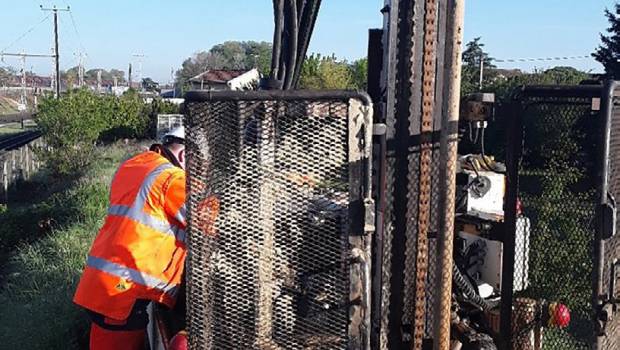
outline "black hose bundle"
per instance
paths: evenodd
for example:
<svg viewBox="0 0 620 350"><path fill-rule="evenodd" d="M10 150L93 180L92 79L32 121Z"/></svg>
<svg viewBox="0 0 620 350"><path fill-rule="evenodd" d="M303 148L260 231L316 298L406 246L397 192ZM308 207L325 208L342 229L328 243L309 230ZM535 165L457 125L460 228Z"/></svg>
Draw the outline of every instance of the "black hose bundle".
<svg viewBox="0 0 620 350"><path fill-rule="evenodd" d="M273 0L274 12L274 20L275 26L274 33L270 80L267 86L271 88L276 88L286 90L296 87L299 79L303 62L305 58L320 6L321 0Z"/></svg>

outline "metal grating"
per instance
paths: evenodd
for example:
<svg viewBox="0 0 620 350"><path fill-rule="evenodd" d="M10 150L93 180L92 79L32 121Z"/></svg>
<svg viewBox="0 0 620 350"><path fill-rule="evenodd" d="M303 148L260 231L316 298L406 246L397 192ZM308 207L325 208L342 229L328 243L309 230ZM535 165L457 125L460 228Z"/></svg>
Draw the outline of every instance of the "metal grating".
<svg viewBox="0 0 620 350"><path fill-rule="evenodd" d="M615 87L608 127L610 128L608 143L608 168L606 173L607 179L607 202L612 200L617 202L620 197L620 97L618 97L618 88ZM617 219L615 223L616 229L616 234L609 238L603 240L602 262L602 275L600 278L600 285L605 296L602 301L604 311L610 311L606 306L614 305L607 302L620 296L620 290L618 281L617 262L620 257L620 236L617 234L620 223ZM617 308L610 313L611 319L604 323L599 331L600 338L598 338L600 349L605 350L618 349L620 346L620 320L618 320ZM615 271L611 271L614 265L616 265Z"/></svg>
<svg viewBox="0 0 620 350"><path fill-rule="evenodd" d="M192 94L187 97L189 224L188 294L188 320L191 349L333 349L364 348L368 341L370 268L370 225L364 226L364 204L371 206L368 180L372 112L366 98L344 93L258 92L260 93ZM219 203L219 212L214 220L204 204L215 197Z"/></svg>
<svg viewBox="0 0 620 350"><path fill-rule="evenodd" d="M555 96L531 94L520 98L517 116L522 126L522 139L517 140L521 146L520 157L517 162L507 160L518 167L518 182L517 197L522 205L522 211L514 220L516 227L514 238L515 250L513 267L509 269L504 268L504 274L514 268L512 286L506 285L507 277L503 278L502 297L512 296L512 336L509 343L511 349L589 349L593 341L593 310L591 301L593 280L593 251L596 231L595 218L597 180L596 173L600 151L600 120L598 111L592 111L592 96L571 95L569 88ZM567 328L553 328L544 323L547 303L559 302L568 306L571 313L571 322Z"/></svg>

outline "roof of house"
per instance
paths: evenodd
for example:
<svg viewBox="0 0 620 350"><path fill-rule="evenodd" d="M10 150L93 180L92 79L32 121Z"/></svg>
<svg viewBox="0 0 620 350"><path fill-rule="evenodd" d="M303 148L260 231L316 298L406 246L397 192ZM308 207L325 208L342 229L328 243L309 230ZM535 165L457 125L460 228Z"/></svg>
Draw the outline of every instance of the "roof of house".
<svg viewBox="0 0 620 350"><path fill-rule="evenodd" d="M195 76L189 79L190 81L195 82L200 82L221 83L225 83L247 72L247 70L208 70Z"/></svg>

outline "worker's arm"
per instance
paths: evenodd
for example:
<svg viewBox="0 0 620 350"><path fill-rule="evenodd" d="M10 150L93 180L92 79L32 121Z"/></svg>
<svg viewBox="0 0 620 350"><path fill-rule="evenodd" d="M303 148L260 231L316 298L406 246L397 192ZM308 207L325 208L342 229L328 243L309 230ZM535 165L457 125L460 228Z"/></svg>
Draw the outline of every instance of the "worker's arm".
<svg viewBox="0 0 620 350"><path fill-rule="evenodd" d="M164 193L164 208L167 215L173 218L182 229L185 229L187 225L187 210L185 202L186 196L186 186L184 173L180 172L176 172L169 177Z"/></svg>
<svg viewBox="0 0 620 350"><path fill-rule="evenodd" d="M187 208L185 203L186 187L185 176L179 176L173 175L169 183L166 193L166 201L165 205L167 214L172 217L181 224L184 229L187 225ZM214 224L219 212L219 201L215 196L210 196L197 203L193 213L193 225L204 233L214 235Z"/></svg>

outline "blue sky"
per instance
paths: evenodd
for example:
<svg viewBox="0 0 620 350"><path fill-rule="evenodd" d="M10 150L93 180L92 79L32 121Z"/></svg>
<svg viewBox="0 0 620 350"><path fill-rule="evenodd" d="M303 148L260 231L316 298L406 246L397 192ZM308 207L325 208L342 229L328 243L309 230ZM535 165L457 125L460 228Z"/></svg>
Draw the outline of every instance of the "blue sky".
<svg viewBox="0 0 620 350"><path fill-rule="evenodd" d="M13 52L49 53L52 46L52 22L50 18L36 26L47 14L39 10L39 5L64 7L71 6L75 29L70 14L60 13L61 70L78 64L74 55L83 47L88 55L85 68L118 68L126 71L129 61L138 62L131 55L139 52L147 55L143 64L143 74L160 81L169 80L171 68L177 69L185 58L200 50L207 50L213 45L226 40L271 40L273 27L271 0L186 0L182 1L92 0L0 0L0 51ZM608 26L603 14L604 7L612 7L614 0L466 0L465 41L481 36L488 52L497 59L588 55L599 44L599 34ZM311 52L331 54L351 60L364 56L367 48L367 29L381 27L382 21L379 11L384 0L324 0L310 48ZM601 71L601 66L592 59L553 62L519 63L500 63L500 67L529 70L559 65L570 65L584 70ZM51 59L29 59L26 66L41 74L48 74L52 68ZM19 61L6 57L0 64L17 66ZM34 26L33 30L15 44L14 40Z"/></svg>

